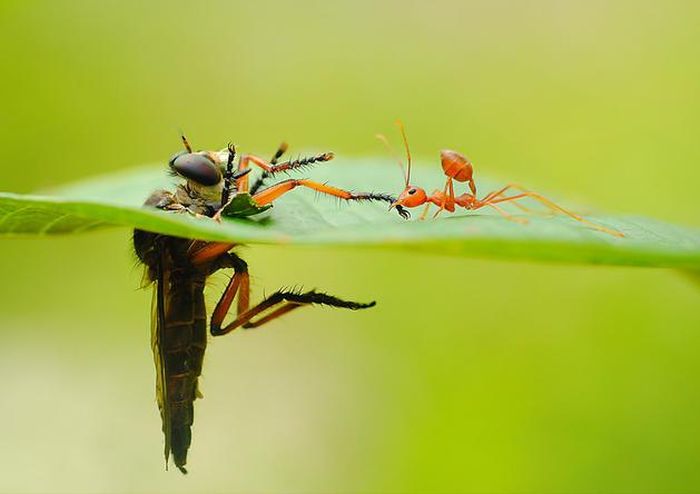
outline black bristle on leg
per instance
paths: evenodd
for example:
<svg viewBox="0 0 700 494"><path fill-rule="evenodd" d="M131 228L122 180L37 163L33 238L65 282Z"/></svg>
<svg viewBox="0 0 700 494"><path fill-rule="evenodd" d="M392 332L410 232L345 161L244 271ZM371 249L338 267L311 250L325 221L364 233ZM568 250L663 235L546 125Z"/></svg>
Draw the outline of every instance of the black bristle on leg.
<svg viewBox="0 0 700 494"><path fill-rule="evenodd" d="M272 174L294 170L302 169L317 163L330 161L336 156L331 151L308 157L299 158L275 165L273 169L270 173Z"/></svg>
<svg viewBox="0 0 700 494"><path fill-rule="evenodd" d="M314 164L332 160L336 156L331 152L323 153L309 157L298 158L278 164L276 164L277 160L286 150L286 147L279 146L280 148L271 161L271 169L262 173L258 179L251 185L250 190L251 195L254 195L263 184L266 179L271 177L278 173L287 173L291 171L296 171L308 168Z"/></svg>
<svg viewBox="0 0 700 494"><path fill-rule="evenodd" d="M222 192L221 205L222 209L227 204L230 197L231 186L234 174L233 171L233 162L235 158L236 153L235 146L231 143L229 143L228 148L228 158L226 167L224 175L224 184Z"/></svg>
<svg viewBox="0 0 700 494"><path fill-rule="evenodd" d="M379 193L373 193L353 193L353 197L348 200L363 201L363 200L370 201L381 201L386 202L390 204L394 204L397 199L396 197L389 194ZM404 219L410 219L410 212L405 208L400 205L393 206L399 215Z"/></svg>
<svg viewBox="0 0 700 494"><path fill-rule="evenodd" d="M377 302L362 303L344 300L334 296L325 293L312 290L303 293L296 290L281 290L274 293L266 299L272 303L276 303L284 301L302 304L313 304L322 305L353 310L359 310L374 307Z"/></svg>

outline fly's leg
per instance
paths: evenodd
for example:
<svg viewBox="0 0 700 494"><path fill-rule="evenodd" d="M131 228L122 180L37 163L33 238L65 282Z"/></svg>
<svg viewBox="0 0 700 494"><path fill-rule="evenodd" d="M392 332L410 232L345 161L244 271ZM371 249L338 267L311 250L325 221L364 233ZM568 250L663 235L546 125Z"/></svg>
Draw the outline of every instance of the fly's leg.
<svg viewBox="0 0 700 494"><path fill-rule="evenodd" d="M213 312L210 323L210 331L213 336L224 335L241 326L245 328L252 328L260 326L300 307L314 304L356 310L368 308L374 306L376 302L362 303L348 301L323 293L313 290L303 293L287 290L280 290L265 299L250 310L250 280L247 263L235 254L228 252L234 244L199 242L193 243L191 259L194 265L200 265L206 263L213 263L212 272L224 268L233 268L235 273L227 285ZM223 327L224 320L237 296L236 319Z"/></svg>
<svg viewBox="0 0 700 494"><path fill-rule="evenodd" d="M282 172L286 172L306 167L315 163L329 161L334 158L334 154L330 152L325 152L314 156L297 159L277 164L267 162L264 159L254 155L242 155L239 165L239 172L241 172L249 167L249 163L254 164L262 169L269 176ZM245 177L237 181L237 189L242 192L248 192L249 188L248 179ZM284 142L278 151L280 155L286 150L286 145Z"/></svg>
<svg viewBox="0 0 700 494"><path fill-rule="evenodd" d="M269 171L264 171L253 183L250 187L250 194L255 194L262 185L264 181L272 175ZM282 142L273 156L269 163L272 166L276 165L278 161L287 150L289 145L285 142Z"/></svg>
<svg viewBox="0 0 700 494"><path fill-rule="evenodd" d="M239 327L250 328L258 327L298 308L307 305L320 305L357 310L373 307L376 303L360 303L344 300L334 296L312 290L304 293L300 293L293 291L283 290L277 291L249 310L241 311L239 297L239 311L236 319L227 325L222 327L224 317L227 310L230 306L237 290L236 273L232 279L218 304L211 321L210 328L212 336L218 336L226 334Z"/></svg>
<svg viewBox="0 0 700 494"><path fill-rule="evenodd" d="M212 335L224 334L219 332L224 319L237 295L237 314L243 314L248 312L249 307L250 283L247 263L233 253L229 253L224 262L227 266L234 268L234 274L223 293L216 306L212 314L210 325L210 330Z"/></svg>
<svg viewBox="0 0 700 494"><path fill-rule="evenodd" d="M233 166L233 162L235 158L236 152L235 146L231 143L229 143L227 148L228 150L228 156L227 163L224 175L224 181L221 200L221 204L220 209L223 209L227 205L229 201L233 177L234 177Z"/></svg>
<svg viewBox="0 0 700 494"><path fill-rule="evenodd" d="M221 218L223 211L232 199L231 192L233 182L243 179L250 171L250 169L238 169L235 173L233 170L233 163L235 158L236 152L235 146L230 142L228 146L228 155L227 162L223 178L223 186L221 198L220 207L212 217L217 222L221 222Z"/></svg>
<svg viewBox="0 0 700 494"><path fill-rule="evenodd" d="M288 192L300 186L312 189L320 193L346 200L353 201L360 201L364 200L371 201L381 201L391 203L395 202L395 198L387 194L375 193L354 193L349 191L325 184L305 179L288 179L271 186L264 190L255 194L252 199L260 206L269 204Z"/></svg>
<svg viewBox="0 0 700 494"><path fill-rule="evenodd" d="M188 251L190 257L190 261L193 265L198 266L208 263L220 258L224 259L226 254L236 245L232 243L224 243L200 241L194 241ZM219 266L221 268L230 266Z"/></svg>

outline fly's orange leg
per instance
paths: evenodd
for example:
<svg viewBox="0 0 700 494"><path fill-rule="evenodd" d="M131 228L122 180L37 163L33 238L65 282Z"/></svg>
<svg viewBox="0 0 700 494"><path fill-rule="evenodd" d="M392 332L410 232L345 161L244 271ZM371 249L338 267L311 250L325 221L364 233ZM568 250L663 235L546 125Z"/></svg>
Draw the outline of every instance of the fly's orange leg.
<svg viewBox="0 0 700 494"><path fill-rule="evenodd" d="M223 322L237 294L238 295L237 306L237 314L245 314L249 311L250 289L249 273L247 265L244 261L234 254L228 254L229 266L234 268L234 274L227 285L211 316L210 329L212 335L225 334L235 328L224 331L227 328L222 329Z"/></svg>
<svg viewBox="0 0 700 494"><path fill-rule="evenodd" d="M254 307L250 309L250 279L247 264L240 258L231 252L218 257L219 264L214 268L234 268L234 273L218 302L212 314L210 324L210 331L213 336L218 336L226 334L239 327L250 328L258 327L299 307L312 304L357 310L375 306L375 301L366 304L344 300L324 293L320 293L313 290L303 293L281 290L268 297ZM236 298L236 318L231 323L224 325L224 320ZM270 311L257 319L253 319L267 311ZM213 256L213 246L211 252Z"/></svg>
<svg viewBox="0 0 700 494"><path fill-rule="evenodd" d="M394 198L386 194L366 193L354 193L349 191L325 184L305 179L289 179L275 184L264 190L257 193L253 196L253 200L260 206L269 204L276 200L283 195L299 186L309 188L318 192L345 200L354 200L358 201L365 200L375 200L393 203Z"/></svg>
<svg viewBox="0 0 700 494"><path fill-rule="evenodd" d="M238 166L238 172L245 170L249 168L249 162L253 162L255 164L259 166L266 172L270 167L269 163L268 163L263 159L253 155L247 154L241 156ZM237 191L244 193L248 192L249 188L249 184L248 177L246 176L237 180L236 185Z"/></svg>
<svg viewBox="0 0 700 494"><path fill-rule="evenodd" d="M278 164L268 162L258 156L252 155L243 155L239 163L239 172L248 168L250 163L254 164L263 170L263 175L268 176L274 175L275 173L286 172L296 169L302 168L318 162L325 162L334 159L334 154L330 152L326 152L310 157L297 159ZM249 188L247 177L244 177L237 182L237 189L242 192L248 192ZM281 155L285 152L287 148L285 143L283 143L273 159Z"/></svg>
<svg viewBox="0 0 700 494"><path fill-rule="evenodd" d="M222 256L232 249L236 245L232 243L223 243L199 241L194 241L189 250L190 260L193 265L197 266L211 262Z"/></svg>
<svg viewBox="0 0 700 494"><path fill-rule="evenodd" d="M264 170L263 172L255 181L250 187L249 192L251 194L255 194L263 183L271 174ZM275 153L271 159L269 163L272 166L276 165L278 161L284 154L288 150L288 145L286 142L282 142Z"/></svg>

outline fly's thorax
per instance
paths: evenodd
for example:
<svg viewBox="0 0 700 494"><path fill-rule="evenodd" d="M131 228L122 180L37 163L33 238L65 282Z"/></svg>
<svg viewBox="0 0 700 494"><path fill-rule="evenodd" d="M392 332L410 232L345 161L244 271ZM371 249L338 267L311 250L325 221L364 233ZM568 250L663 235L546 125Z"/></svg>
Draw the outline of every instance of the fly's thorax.
<svg viewBox="0 0 700 494"><path fill-rule="evenodd" d="M193 181L186 181L186 183L177 186L173 196L176 202L187 209L192 213L210 216L220 207L221 196L223 187L221 183L214 186L204 186Z"/></svg>
<svg viewBox="0 0 700 494"><path fill-rule="evenodd" d="M195 181L189 180L187 182L187 187L190 192L190 196L201 199L209 203L220 202L223 189L223 181L211 186L203 185Z"/></svg>

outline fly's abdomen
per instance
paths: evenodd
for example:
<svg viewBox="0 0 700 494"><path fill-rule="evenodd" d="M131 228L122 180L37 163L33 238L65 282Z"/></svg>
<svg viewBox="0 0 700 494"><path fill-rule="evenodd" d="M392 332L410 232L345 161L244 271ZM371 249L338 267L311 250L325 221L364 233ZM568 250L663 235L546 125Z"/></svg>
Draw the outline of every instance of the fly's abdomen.
<svg viewBox="0 0 700 494"><path fill-rule="evenodd" d="M167 410L161 410L164 433L170 436L170 445L175 465L184 472L188 451L191 441L191 427L193 423L193 403L198 394L197 385L206 346L206 311L203 292L204 286L204 275L183 271L175 271L170 274L169 288L165 302L165 321L159 339L164 366L165 393Z"/></svg>

